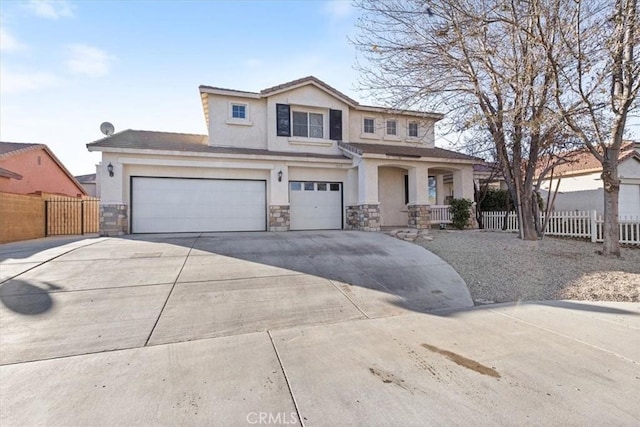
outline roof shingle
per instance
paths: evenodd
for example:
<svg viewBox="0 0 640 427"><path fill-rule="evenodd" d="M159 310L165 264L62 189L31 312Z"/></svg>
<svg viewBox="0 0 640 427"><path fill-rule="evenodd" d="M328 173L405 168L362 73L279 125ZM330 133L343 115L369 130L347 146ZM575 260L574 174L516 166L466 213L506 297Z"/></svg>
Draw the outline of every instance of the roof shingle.
<svg viewBox="0 0 640 427"><path fill-rule="evenodd" d="M212 146L208 145L206 135L184 134L163 132L132 130L126 130L86 145L89 147L119 148L128 149L208 153L217 154L263 155L285 157L327 158L334 159L347 159L341 155L333 155L309 153L279 152L262 149Z"/></svg>
<svg viewBox="0 0 640 427"><path fill-rule="evenodd" d="M440 148L413 147L407 146L374 144L352 143L346 143L340 142L339 146L344 149L358 155L367 154L383 154L389 156L409 157L418 158L422 157L429 158L439 158L479 162L484 161L482 159L457 152Z"/></svg>
<svg viewBox="0 0 640 427"><path fill-rule="evenodd" d="M34 148L43 146L43 144L29 143L0 142L0 157L3 157L16 154L23 151Z"/></svg>

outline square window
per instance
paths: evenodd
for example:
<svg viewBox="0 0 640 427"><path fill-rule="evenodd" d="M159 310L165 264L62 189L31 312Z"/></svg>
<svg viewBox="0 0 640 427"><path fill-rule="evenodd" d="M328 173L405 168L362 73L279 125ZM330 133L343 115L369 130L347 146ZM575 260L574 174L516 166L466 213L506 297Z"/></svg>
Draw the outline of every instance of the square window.
<svg viewBox="0 0 640 427"><path fill-rule="evenodd" d="M389 135L397 135L397 121L395 120L387 120L386 123L386 134Z"/></svg>
<svg viewBox="0 0 640 427"><path fill-rule="evenodd" d="M307 191L314 191L314 182L305 182L304 185L304 190Z"/></svg>
<svg viewBox="0 0 640 427"><path fill-rule="evenodd" d="M327 191L327 183L317 183L317 191Z"/></svg>
<svg viewBox="0 0 640 427"><path fill-rule="evenodd" d="M292 191L301 191L302 187L302 183L300 182L291 182L290 185Z"/></svg>
<svg viewBox="0 0 640 427"><path fill-rule="evenodd" d="M363 121L363 132L369 134L374 134L375 132L375 120L372 118L364 118Z"/></svg>
<svg viewBox="0 0 640 427"><path fill-rule="evenodd" d="M239 119L246 119L246 105L238 104L232 104L232 118Z"/></svg>
<svg viewBox="0 0 640 427"><path fill-rule="evenodd" d="M416 122L409 122L408 129L408 136L411 137L418 137L418 123Z"/></svg>
<svg viewBox="0 0 640 427"><path fill-rule="evenodd" d="M311 138L323 138L324 122L324 118L323 114L317 113L309 113L305 112L295 111L292 113L293 129L292 136Z"/></svg>
<svg viewBox="0 0 640 427"><path fill-rule="evenodd" d="M331 183L330 186L330 191L340 191L340 184L336 183Z"/></svg>

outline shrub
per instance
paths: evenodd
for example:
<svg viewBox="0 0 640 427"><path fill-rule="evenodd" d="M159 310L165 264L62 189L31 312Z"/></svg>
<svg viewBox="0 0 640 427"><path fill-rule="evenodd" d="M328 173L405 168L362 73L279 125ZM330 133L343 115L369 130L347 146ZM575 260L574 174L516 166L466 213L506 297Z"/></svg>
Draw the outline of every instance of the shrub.
<svg viewBox="0 0 640 427"><path fill-rule="evenodd" d="M473 202L467 199L452 199L450 202L450 211L452 218L452 224L454 228L460 229L464 229L467 224L468 224L471 213L470 209L473 203Z"/></svg>
<svg viewBox="0 0 640 427"><path fill-rule="evenodd" d="M489 189L481 195L480 208L481 212L500 211L505 211L510 210L513 205L510 195L509 191L505 190Z"/></svg>

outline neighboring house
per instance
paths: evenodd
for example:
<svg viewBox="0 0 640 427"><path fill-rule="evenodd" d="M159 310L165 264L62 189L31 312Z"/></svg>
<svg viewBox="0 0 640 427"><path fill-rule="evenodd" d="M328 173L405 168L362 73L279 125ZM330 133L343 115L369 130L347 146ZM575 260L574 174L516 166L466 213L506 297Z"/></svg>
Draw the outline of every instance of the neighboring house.
<svg viewBox="0 0 640 427"><path fill-rule="evenodd" d="M29 194L39 192L78 197L88 194L47 146L43 144L0 142L0 192L20 194Z"/></svg>
<svg viewBox="0 0 640 427"><path fill-rule="evenodd" d="M308 77L256 92L249 92L200 85L200 93L209 135L125 130L87 145L89 151L102 151L102 161L98 168L102 209L102 234L161 232L338 229L379 230L381 226L429 227L429 195L445 175L451 174L454 196L473 199L473 165L480 159L434 147L434 124L443 117L435 113L396 110L362 105L314 77Z"/></svg>
<svg viewBox="0 0 640 427"><path fill-rule="evenodd" d="M542 185L543 197L546 201L548 191L555 191L556 186L559 178L560 183L554 206L555 211L579 210L577 211L596 210L599 214L603 214L603 182L601 178L602 168L598 160L589 152L585 150L580 150L570 157L571 162L554 167L554 180L549 183L549 174ZM640 142L625 142L621 148L618 163L618 173L620 181L619 204L619 215L621 219L632 217L640 217Z"/></svg>
<svg viewBox="0 0 640 427"><path fill-rule="evenodd" d="M485 188L495 190L506 190L508 189L498 162L487 162L474 165L474 182L478 188Z"/></svg>
<svg viewBox="0 0 640 427"><path fill-rule="evenodd" d="M90 174L85 175L75 176L75 178L85 190L89 196L97 197L96 180L96 173Z"/></svg>

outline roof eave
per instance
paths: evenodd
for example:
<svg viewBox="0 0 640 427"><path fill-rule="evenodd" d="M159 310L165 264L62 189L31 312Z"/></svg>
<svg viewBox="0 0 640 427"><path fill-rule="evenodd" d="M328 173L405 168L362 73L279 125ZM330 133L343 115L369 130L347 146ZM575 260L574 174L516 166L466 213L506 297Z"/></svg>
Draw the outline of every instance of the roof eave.
<svg viewBox="0 0 640 427"><path fill-rule="evenodd" d="M391 114L408 116L431 119L435 121L443 120L444 115L440 113L427 112L409 111L398 109L370 106L356 106L355 109L360 111L373 112L385 114Z"/></svg>
<svg viewBox="0 0 640 427"><path fill-rule="evenodd" d="M274 154L230 153L221 153L201 151L158 150L158 149L127 148L115 147L103 147L99 150L89 150L92 151L100 151L109 153L124 154L149 154L163 156L201 157L212 158L216 157L221 158L229 158L265 160L272 159L277 156L279 160L303 161L306 160L317 162L339 162L350 163L349 159L317 157L291 156L283 155L280 153Z"/></svg>

